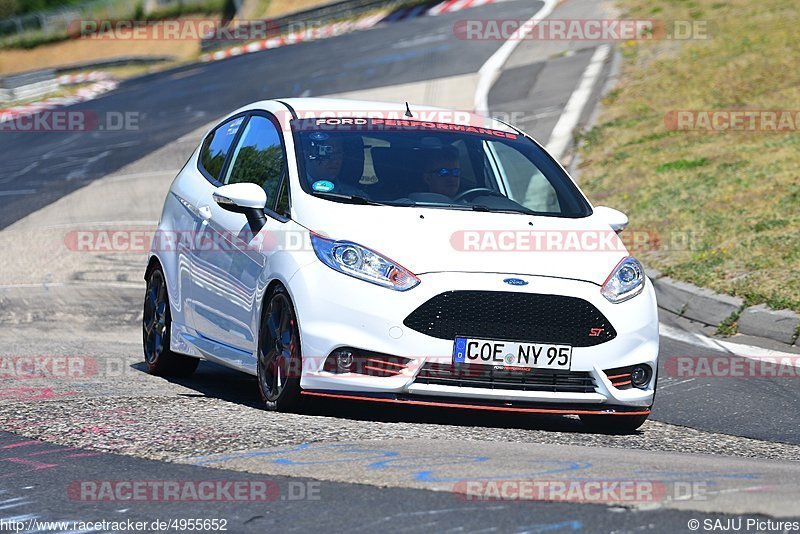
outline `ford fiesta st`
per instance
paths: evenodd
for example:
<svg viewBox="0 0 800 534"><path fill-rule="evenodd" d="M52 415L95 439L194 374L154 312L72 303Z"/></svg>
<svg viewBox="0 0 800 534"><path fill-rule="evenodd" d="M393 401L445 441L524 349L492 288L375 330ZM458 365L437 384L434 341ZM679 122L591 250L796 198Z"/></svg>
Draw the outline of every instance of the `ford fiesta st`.
<svg viewBox="0 0 800 534"><path fill-rule="evenodd" d="M144 357L149 373L190 375L202 358L254 375L267 409L294 410L308 396L513 412L579 415L589 427L617 431L638 429L650 413L655 392L659 337L655 294L641 264L629 255L619 235L628 223L624 214L609 208L593 207L558 162L525 133L500 121L436 108L332 99L290 99L258 102L233 112L210 130L175 179L164 204L145 275L147 285L143 316Z"/></svg>

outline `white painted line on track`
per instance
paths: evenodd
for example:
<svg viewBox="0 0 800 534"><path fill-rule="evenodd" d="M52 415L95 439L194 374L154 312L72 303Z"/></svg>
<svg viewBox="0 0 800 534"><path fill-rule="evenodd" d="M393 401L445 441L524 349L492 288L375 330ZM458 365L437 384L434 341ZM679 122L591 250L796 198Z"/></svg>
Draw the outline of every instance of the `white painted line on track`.
<svg viewBox="0 0 800 534"><path fill-rule="evenodd" d="M685 343L712 349L712 350L723 351L727 351L719 345L713 340L705 336L687 331L660 323L659 328L660 335L664 337Z"/></svg>
<svg viewBox="0 0 800 534"><path fill-rule="evenodd" d="M572 94L552 132L546 147L553 157L559 160L572 142L574 130L589 99L602 71L603 64L608 57L611 49L610 45L600 45L595 51L585 71L577 88Z"/></svg>
<svg viewBox="0 0 800 534"><path fill-rule="evenodd" d="M685 380L667 381L669 377L665 377L664 379L659 378L659 384L657 389L659 392L672 386L683 384L693 381L696 378L690 378ZM665 383L661 383L662 379Z"/></svg>
<svg viewBox="0 0 800 534"><path fill-rule="evenodd" d="M112 175L104 178L101 183L111 183L144 177L164 175L177 175L181 169L168 169L166 170L161 170L127 174Z"/></svg>
<svg viewBox="0 0 800 534"><path fill-rule="evenodd" d="M519 44L533 29L539 22L551 14L559 0L544 0L544 5L529 19L524 23L487 59L478 72L479 78L474 97L474 108L476 113L489 114L488 96L492 86L500 74L502 67Z"/></svg>
<svg viewBox="0 0 800 534"><path fill-rule="evenodd" d="M752 359L771 358L781 357L782 358L792 358L795 366L800 366L800 359L797 354L791 353L749 345L714 339L695 333L689 332L684 330L660 323L659 328L659 336L669 339L722 352L729 353L738 356Z"/></svg>

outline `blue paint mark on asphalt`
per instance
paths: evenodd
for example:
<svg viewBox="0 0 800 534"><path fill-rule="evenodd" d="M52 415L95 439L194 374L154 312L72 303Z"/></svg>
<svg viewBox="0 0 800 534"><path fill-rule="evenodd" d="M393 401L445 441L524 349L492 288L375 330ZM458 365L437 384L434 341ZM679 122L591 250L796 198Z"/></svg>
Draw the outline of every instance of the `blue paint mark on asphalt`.
<svg viewBox="0 0 800 534"><path fill-rule="evenodd" d="M308 448L311 444L305 443L292 447L292 448L275 451L251 451L221 456L216 456L210 457L211 455L200 456L195 458L197 461L193 462L192 465L203 465L213 463L222 463L238 459L281 454L300 451Z"/></svg>
<svg viewBox="0 0 800 534"><path fill-rule="evenodd" d="M330 450L344 454L354 454L353 457L320 460L300 461L289 459L285 455L311 450L312 444L304 443L287 449L251 451L220 456L204 456L196 457L193 465L219 464L235 460L263 457L266 462L293 466L312 465L323 465L371 461L365 466L370 469L396 469L476 464L490 461L492 457L482 456L450 456L428 457L421 456L401 457L401 452L382 449L366 449L353 444L313 445L314 450ZM539 476L580 470L589 468L593 465L588 462L554 461L543 460L527 462L523 461L520 465L544 464L545 468L527 472L484 477L470 477L476 480L497 480ZM446 478L435 475L435 471L430 469L411 471L410 476L420 482L458 482L465 477Z"/></svg>
<svg viewBox="0 0 800 534"><path fill-rule="evenodd" d="M429 466L433 465L438 466L451 465L455 465L467 463L477 463L487 461L491 459L490 457L472 456L465 456L461 457L455 456L448 456L440 458L421 458L417 457L409 458L398 458L376 462L368 465L367 468L374 469L399 469L413 467L420 467L423 465ZM410 465L403 465L399 462L409 462Z"/></svg>
<svg viewBox="0 0 800 534"><path fill-rule="evenodd" d="M217 456L208 455L196 457L193 465L219 464L235 460L263 457L264 462L290 466L326 465L357 463L371 470L409 470L408 476L417 481L431 483L455 483L463 480L465 476L449 477L437 472L437 468L443 468L447 466L481 464L492 460L491 456L450 455L420 456L405 456L399 451L376 448L368 448L355 444L303 444L277 450L261 450ZM546 475L569 473L574 474L593 467L592 463L566 460L520 460L516 465L521 469L531 469L523 472L491 476L471 476L470 480L497 480L540 477ZM693 481L702 481L711 486L719 485L714 479L760 479L761 475L753 473L722 473L711 471L675 471L637 470L635 476L653 477L664 482ZM317 451L333 453L333 457L320 460L293 460L290 455L298 453L312 453ZM614 478L590 476L573 476L571 480L591 481L630 480L631 476ZM574 530L582 528L579 524Z"/></svg>
<svg viewBox="0 0 800 534"><path fill-rule="evenodd" d="M589 462L554 461L541 460L543 461L520 462L531 464L539 463L546 464L562 464L560 466L544 470L495 476L479 477L474 477L470 476L470 480L499 480L517 478L530 477L581 470L590 468L593 465ZM464 476L453 478L438 478L433 475L433 471L421 471L412 474L416 480L424 482L458 482L464 480Z"/></svg>
<svg viewBox="0 0 800 534"><path fill-rule="evenodd" d="M377 458L382 458L398 456L399 452L377 449L363 449L355 448L347 449L353 445L346 445L333 445L328 447L335 449L338 448L347 453L366 453L371 455L365 457L362 456L337 460L298 461L285 458L274 459L272 463L277 463L285 465L319 465L343 463L358 461L362 461Z"/></svg>

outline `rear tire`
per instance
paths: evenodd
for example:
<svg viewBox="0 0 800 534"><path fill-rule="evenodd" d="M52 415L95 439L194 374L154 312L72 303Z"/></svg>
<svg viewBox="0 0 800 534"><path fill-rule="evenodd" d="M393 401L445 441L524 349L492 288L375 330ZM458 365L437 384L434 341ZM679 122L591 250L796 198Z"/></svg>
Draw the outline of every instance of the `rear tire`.
<svg viewBox="0 0 800 534"><path fill-rule="evenodd" d="M592 432L615 434L629 434L635 432L638 428L642 426L649 416L647 415L580 415L581 422Z"/></svg>
<svg viewBox="0 0 800 534"><path fill-rule="evenodd" d="M265 300L259 331L257 379L261 397L267 410L285 412L298 411L302 405L300 382L302 366L299 331L295 309L284 286L277 286Z"/></svg>
<svg viewBox="0 0 800 534"><path fill-rule="evenodd" d="M148 373L157 376L176 376L183 377L191 375L196 369L200 359L172 352L170 348L171 316L165 276L161 267L157 265L150 273L147 280L147 288L145 294L143 314L143 349L146 368Z"/></svg>

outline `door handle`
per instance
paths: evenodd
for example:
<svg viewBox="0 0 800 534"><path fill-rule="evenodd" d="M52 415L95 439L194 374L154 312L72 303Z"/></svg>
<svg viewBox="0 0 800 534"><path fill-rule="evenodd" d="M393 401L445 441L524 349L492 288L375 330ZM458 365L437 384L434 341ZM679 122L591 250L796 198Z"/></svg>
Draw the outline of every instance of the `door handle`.
<svg viewBox="0 0 800 534"><path fill-rule="evenodd" d="M199 207L198 211L199 211L200 215L204 221L208 221L212 216L212 212L210 206L207 205Z"/></svg>

